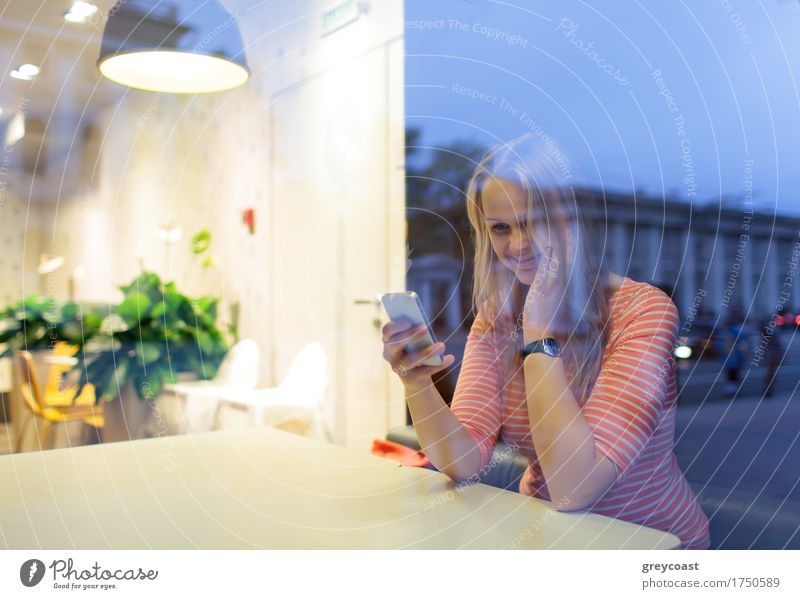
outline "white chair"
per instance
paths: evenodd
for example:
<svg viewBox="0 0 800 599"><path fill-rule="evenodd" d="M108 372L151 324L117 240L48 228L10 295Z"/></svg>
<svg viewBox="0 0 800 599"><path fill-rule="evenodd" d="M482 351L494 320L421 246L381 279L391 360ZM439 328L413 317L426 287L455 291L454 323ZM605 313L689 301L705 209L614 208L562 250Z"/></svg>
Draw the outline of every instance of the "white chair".
<svg viewBox="0 0 800 599"><path fill-rule="evenodd" d="M215 377L210 381L189 381L165 386L165 395L158 401L166 422L176 423L177 432L201 432L213 430L216 424L220 399L229 395L247 392L255 388L259 380L260 352L255 340L243 339L233 346L224 359ZM171 404L169 400L170 396L178 400Z"/></svg>
<svg viewBox="0 0 800 599"><path fill-rule="evenodd" d="M294 358L287 373L276 388L256 389L245 392L227 392L221 399L225 402L253 411L256 426L270 426L306 435L324 437L328 434L323 415L324 406L323 401L329 381L326 355L320 343L312 342L302 348Z"/></svg>

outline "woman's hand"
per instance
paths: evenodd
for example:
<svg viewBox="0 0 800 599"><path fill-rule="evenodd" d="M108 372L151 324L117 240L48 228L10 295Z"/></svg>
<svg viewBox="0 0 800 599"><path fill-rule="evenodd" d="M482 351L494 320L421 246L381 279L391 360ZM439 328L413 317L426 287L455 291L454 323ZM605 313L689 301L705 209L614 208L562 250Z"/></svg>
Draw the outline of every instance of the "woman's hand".
<svg viewBox="0 0 800 599"><path fill-rule="evenodd" d="M390 321L382 328L382 339L384 343L383 357L391 365L392 369L400 378L404 385L411 385L423 382L429 382L432 375L453 364L456 358L452 355L444 355L443 364L436 366L426 366L420 364L433 356L444 354L445 348L444 343L433 344L417 352L408 350L408 345L417 340L426 337L426 324L415 327L408 321Z"/></svg>
<svg viewBox="0 0 800 599"><path fill-rule="evenodd" d="M544 250L535 277L528 290L523 311L523 331L526 343L544 337L551 337L555 334L563 334L564 323L560 320L560 307L563 300L562 291L557 283L560 265L559 261L552 247L548 246Z"/></svg>

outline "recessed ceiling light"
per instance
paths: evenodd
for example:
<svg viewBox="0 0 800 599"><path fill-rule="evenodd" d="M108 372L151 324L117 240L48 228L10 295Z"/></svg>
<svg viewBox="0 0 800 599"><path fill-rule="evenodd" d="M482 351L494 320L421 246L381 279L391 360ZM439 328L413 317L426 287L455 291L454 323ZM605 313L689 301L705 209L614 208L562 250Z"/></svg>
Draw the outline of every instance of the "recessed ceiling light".
<svg viewBox="0 0 800 599"><path fill-rule="evenodd" d="M18 67L10 73L12 77L23 80L27 80L29 81L36 77L39 74L40 70L36 65L30 64L23 64Z"/></svg>
<svg viewBox="0 0 800 599"><path fill-rule="evenodd" d="M70 9L64 15L65 20L75 23L84 23L98 11L98 7L93 4L81 0L77 0L72 5Z"/></svg>

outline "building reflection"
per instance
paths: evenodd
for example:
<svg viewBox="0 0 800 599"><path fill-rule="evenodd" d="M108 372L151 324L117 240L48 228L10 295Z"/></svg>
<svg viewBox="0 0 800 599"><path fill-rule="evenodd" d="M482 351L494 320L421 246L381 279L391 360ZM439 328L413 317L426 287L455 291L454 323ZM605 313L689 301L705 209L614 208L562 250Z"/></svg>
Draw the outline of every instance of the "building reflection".
<svg viewBox="0 0 800 599"><path fill-rule="evenodd" d="M744 321L754 332L771 319L792 326L800 300L800 286L795 276L800 250L800 218L752 210L748 205L735 206L713 203L698 206L677 200L585 189L576 195L595 210L591 217L604 241L604 260L611 270L635 280L651 283L671 295L680 315L682 326L681 335L703 334L715 328L721 331L725 322ZM406 285L420 295L438 338L447 340L448 352L461 358L471 322L472 250L469 225L463 205L464 199L453 196L450 201L440 201L435 210L417 210L409 197L409 241L413 254ZM451 381L439 381L445 394L452 385ZM710 346L707 356L716 355Z"/></svg>

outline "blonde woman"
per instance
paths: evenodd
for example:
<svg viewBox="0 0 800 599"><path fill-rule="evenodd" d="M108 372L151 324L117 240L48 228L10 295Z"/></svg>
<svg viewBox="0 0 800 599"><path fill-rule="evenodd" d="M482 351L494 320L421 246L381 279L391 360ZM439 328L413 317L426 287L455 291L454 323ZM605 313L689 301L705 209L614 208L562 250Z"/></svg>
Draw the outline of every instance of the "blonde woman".
<svg viewBox="0 0 800 599"><path fill-rule="evenodd" d="M488 463L498 437L528 459L528 467L520 483L520 492L550 501L556 510L582 509L671 532L681 539L683 549L709 547L708 521L676 463L673 452L676 393L676 367L672 354L679 325L677 310L669 297L657 288L605 270L602 259L604 248L615 242L593 231L585 214L589 204L578 201L559 178L564 171L563 155L551 145L544 147L537 138L526 136L488 153L477 167L467 190L467 210L475 241L473 303L477 313L469 334L452 404L449 409L432 383L431 376L454 363L454 356L446 354L441 367L419 365L430 355L446 352L442 342L414 354L405 347L424 331L397 320L383 328L384 356L403 382L410 411L421 446L438 469L456 481L472 480Z"/></svg>

